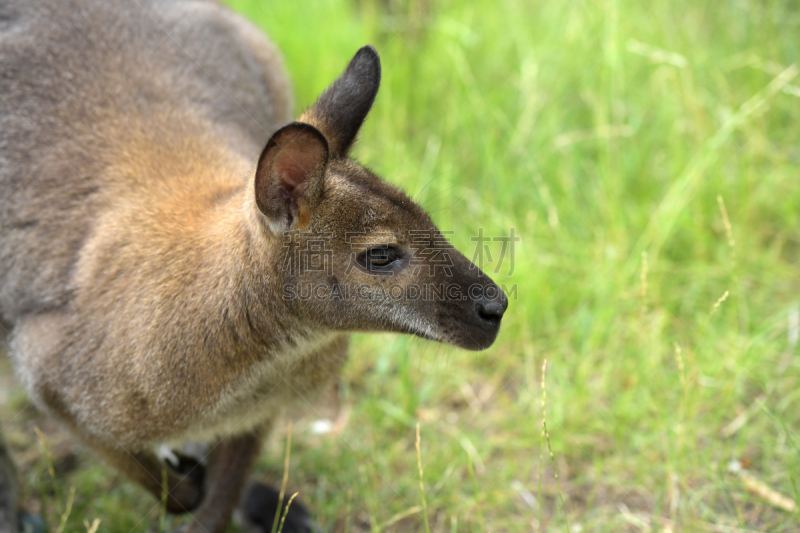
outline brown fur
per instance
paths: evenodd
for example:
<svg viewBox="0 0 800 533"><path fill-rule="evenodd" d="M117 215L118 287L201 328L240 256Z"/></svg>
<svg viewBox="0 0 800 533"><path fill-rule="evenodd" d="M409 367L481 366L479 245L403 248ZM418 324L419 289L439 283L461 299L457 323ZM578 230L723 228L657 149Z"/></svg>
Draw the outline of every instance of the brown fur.
<svg viewBox="0 0 800 533"><path fill-rule="evenodd" d="M303 401L335 380L344 361L349 331L393 331L410 333L472 349L486 348L495 338L506 297L418 300L381 297L384 288L443 283L497 289L489 279L443 240L424 211L401 192L345 157L376 93L381 70L374 49L361 49L346 72L297 123L276 131L291 120L288 84L275 49L250 24L214 2L70 0L15 0L0 6L0 200L0 314L18 374L38 406L63 420L90 448L159 497L162 465L152 451L157 444L197 440L220 444L211 455L205 489L170 473L168 506L174 511L196 509L190 531L223 531L270 421L289 403ZM348 266L371 246L348 238L354 232L378 234L404 254L393 272L380 274ZM299 271L284 232L302 249L318 234L325 234L332 265L325 271ZM352 300L286 298L286 289L306 283L325 289L351 289L361 296ZM420 274L410 258L421 248L447 253L453 266L446 273ZM432 230L422 244L411 232ZM417 264L432 266L424 254Z"/></svg>

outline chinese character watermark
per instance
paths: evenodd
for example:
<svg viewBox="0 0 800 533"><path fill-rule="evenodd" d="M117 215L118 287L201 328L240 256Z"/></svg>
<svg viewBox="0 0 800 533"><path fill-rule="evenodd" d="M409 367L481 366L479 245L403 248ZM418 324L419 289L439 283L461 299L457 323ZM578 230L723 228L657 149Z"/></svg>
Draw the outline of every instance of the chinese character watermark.
<svg viewBox="0 0 800 533"><path fill-rule="evenodd" d="M499 255L493 273L499 273L508 253L509 259L509 269L506 275L510 276L514 273L515 253L515 243L522 239L516 233L514 228L509 228L509 236L485 236L483 228L479 228L478 235L470 238L471 241L476 243L475 250L473 255L472 262L481 270L485 270L485 260L490 265L495 263L489 243L501 243Z"/></svg>

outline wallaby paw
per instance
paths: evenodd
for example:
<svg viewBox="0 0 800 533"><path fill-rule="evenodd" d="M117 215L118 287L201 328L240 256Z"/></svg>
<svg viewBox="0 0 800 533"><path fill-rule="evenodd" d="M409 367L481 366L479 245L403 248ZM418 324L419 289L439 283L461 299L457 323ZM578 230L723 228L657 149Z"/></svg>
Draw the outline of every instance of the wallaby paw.
<svg viewBox="0 0 800 533"><path fill-rule="evenodd" d="M178 453L174 454L178 458L178 463L168 462L170 466L176 473L189 479L195 486L202 487L204 486L205 473L205 466L199 461L191 457Z"/></svg>
<svg viewBox="0 0 800 533"><path fill-rule="evenodd" d="M234 520L245 533L271 533L276 514L278 510L280 495L279 491L272 487L256 481L250 481L243 492L239 506L234 514ZM282 533L318 533L319 529L313 520L309 510L295 498L289 507L283 526ZM285 512L289 497L285 495L281 513Z"/></svg>
<svg viewBox="0 0 800 533"><path fill-rule="evenodd" d="M191 457L179 453L175 453L165 461L171 471L181 477L177 485L172 488L172 494L175 498L176 502L168 501L167 510L170 514L180 514L193 511L202 502L204 490L205 466L199 461Z"/></svg>

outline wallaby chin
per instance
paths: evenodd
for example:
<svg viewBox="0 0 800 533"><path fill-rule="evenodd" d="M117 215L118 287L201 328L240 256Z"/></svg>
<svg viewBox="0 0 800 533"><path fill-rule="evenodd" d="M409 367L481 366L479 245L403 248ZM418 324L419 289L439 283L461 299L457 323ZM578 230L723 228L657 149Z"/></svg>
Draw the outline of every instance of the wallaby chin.
<svg viewBox="0 0 800 533"><path fill-rule="evenodd" d="M8 206L0 216L0 288L0 317L12 327L10 343L16 368L36 404L60 419L91 451L167 504L171 512L193 511L185 532L223 533L239 500L249 471L272 424L287 404L302 404L335 381L346 358L349 332L388 331L413 334L469 350L485 349L495 341L508 300L495 283L450 244L423 209L403 193L347 156L379 90L381 71L379 56L371 45L359 49L341 75L298 120L292 121L288 81L275 48L251 24L218 4L153 3L153 10L143 11L138 3L77 0L83 10L57 0L33 0L18 4L25 31L0 34L0 52L11 75L2 79L0 195ZM208 476L183 474L180 460L167 469L154 451L161 442L179 443L186 438L208 441ZM246 495L248 520L273 521L253 510L270 508L268 489Z"/></svg>
<svg viewBox="0 0 800 533"><path fill-rule="evenodd" d="M484 335L477 337L473 337L466 339L459 339L450 343L451 344L457 347L471 351L481 351L490 348L494 343L497 337L499 330L488 335Z"/></svg>

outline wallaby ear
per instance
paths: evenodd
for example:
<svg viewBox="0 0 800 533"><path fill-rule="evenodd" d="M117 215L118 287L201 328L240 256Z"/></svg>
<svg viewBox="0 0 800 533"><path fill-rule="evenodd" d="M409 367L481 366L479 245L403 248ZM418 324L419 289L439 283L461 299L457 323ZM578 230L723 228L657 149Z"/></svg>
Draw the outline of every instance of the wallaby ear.
<svg viewBox="0 0 800 533"><path fill-rule="evenodd" d="M299 120L313 125L323 132L329 142L331 158L345 157L355 141L356 136L372 105L379 88L381 73L380 59L374 47L368 45L359 49L344 72L329 88L324 91L312 108L303 113Z"/></svg>
<svg viewBox="0 0 800 533"><path fill-rule="evenodd" d="M270 228L277 233L283 232L307 221L311 210L317 205L323 193L325 173L329 155L328 144L324 135L312 125L294 122L282 127L269 140L258 161L255 179L255 196L256 204L262 213L267 217Z"/></svg>

